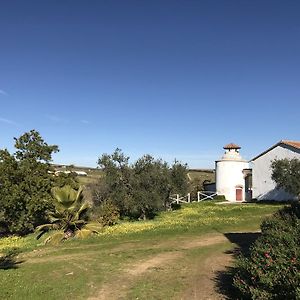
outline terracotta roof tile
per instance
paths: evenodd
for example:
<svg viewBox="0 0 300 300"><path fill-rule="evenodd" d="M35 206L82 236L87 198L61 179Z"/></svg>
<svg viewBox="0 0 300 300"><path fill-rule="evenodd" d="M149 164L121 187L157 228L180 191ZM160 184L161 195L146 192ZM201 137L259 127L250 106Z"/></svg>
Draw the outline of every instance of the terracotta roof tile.
<svg viewBox="0 0 300 300"><path fill-rule="evenodd" d="M236 144L232 143L230 143L226 145L222 148L225 149L240 149L241 147Z"/></svg>
<svg viewBox="0 0 300 300"><path fill-rule="evenodd" d="M295 148L300 149L300 142L298 141L282 140L281 143L287 145L291 146Z"/></svg>

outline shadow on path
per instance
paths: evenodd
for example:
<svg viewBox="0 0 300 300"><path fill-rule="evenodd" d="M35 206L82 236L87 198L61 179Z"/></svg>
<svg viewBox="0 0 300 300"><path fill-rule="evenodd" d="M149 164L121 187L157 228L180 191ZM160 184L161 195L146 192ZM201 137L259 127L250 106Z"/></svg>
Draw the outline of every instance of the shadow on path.
<svg viewBox="0 0 300 300"><path fill-rule="evenodd" d="M237 258L241 254L245 256L249 256L249 249L250 247L260 235L259 231L254 233L252 231L247 233L228 233L224 234L227 239L232 243L238 246L233 249L224 253L234 256L232 258ZM225 271L218 271L214 279L216 286L218 292L224 296L224 299L239 299L237 291L233 286L233 277L236 271L234 267L226 267Z"/></svg>
<svg viewBox="0 0 300 300"><path fill-rule="evenodd" d="M8 252L10 253L3 255L5 256L0 256L0 270L17 269L19 264L20 264L24 261L18 261L17 258L18 252L14 251Z"/></svg>

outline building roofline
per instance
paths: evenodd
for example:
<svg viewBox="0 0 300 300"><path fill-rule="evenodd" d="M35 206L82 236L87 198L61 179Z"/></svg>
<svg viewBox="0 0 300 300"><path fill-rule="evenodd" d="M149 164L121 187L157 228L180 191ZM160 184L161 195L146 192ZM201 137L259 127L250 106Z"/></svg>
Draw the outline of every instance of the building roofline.
<svg viewBox="0 0 300 300"><path fill-rule="evenodd" d="M283 145L291 147L295 149L300 150L300 142L298 141L285 140L281 140L263 152L251 159L249 162L253 161L270 151L277 147L278 146Z"/></svg>

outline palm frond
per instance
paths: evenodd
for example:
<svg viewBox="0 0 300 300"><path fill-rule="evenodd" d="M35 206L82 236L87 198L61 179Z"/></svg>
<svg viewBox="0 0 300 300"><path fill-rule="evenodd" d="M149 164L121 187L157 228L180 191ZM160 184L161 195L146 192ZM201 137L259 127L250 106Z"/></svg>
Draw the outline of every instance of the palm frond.
<svg viewBox="0 0 300 300"><path fill-rule="evenodd" d="M56 204L61 204L66 208L68 208L72 206L76 200L78 196L78 192L68 185L65 186L61 188L57 187L52 188L51 192L54 199L56 199L58 203Z"/></svg>
<svg viewBox="0 0 300 300"><path fill-rule="evenodd" d="M63 215L67 209L64 203L57 201L58 200L54 198L53 201L53 203L55 207L57 213L61 215Z"/></svg>
<svg viewBox="0 0 300 300"><path fill-rule="evenodd" d="M46 232L47 231L42 231L36 236L36 240L40 239Z"/></svg>
<svg viewBox="0 0 300 300"><path fill-rule="evenodd" d="M58 229L58 225L56 224L42 224L44 225L37 226L35 230L36 234L37 232L38 234L36 237L37 240L41 238L44 234L50 230L56 230Z"/></svg>
<svg viewBox="0 0 300 300"><path fill-rule="evenodd" d="M86 229L98 234L100 233L103 228L103 225L97 222L89 222L91 223L87 223L83 228L84 229Z"/></svg>
<svg viewBox="0 0 300 300"><path fill-rule="evenodd" d="M52 224L53 223L61 221L62 217L63 216L59 216L49 215L49 220Z"/></svg>
<svg viewBox="0 0 300 300"><path fill-rule="evenodd" d="M56 245L63 240L64 240L65 234L64 232L60 230L61 231L57 231L49 236L44 242L44 244L49 244Z"/></svg>
<svg viewBox="0 0 300 300"><path fill-rule="evenodd" d="M94 232L90 230L86 229L82 229L77 231L76 230L75 236L76 238L80 238L82 239L87 237L93 234Z"/></svg>
<svg viewBox="0 0 300 300"><path fill-rule="evenodd" d="M80 186L77 192L76 198L75 202L80 203L82 202L83 198L83 190L82 186Z"/></svg>
<svg viewBox="0 0 300 300"><path fill-rule="evenodd" d="M78 220L82 218L81 217L90 207L88 203L86 201L85 203L81 205L81 206L76 213L75 212L74 218Z"/></svg>
<svg viewBox="0 0 300 300"><path fill-rule="evenodd" d="M55 224L49 223L51 224L44 224L36 227L36 231L47 231L53 229L57 229L56 227L58 226Z"/></svg>

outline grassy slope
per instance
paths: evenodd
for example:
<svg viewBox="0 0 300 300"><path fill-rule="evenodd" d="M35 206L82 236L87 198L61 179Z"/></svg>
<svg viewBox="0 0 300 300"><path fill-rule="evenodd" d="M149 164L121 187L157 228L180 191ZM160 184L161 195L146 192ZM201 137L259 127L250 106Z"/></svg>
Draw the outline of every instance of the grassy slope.
<svg viewBox="0 0 300 300"><path fill-rule="evenodd" d="M24 252L17 259L18 263L6 270L0 269L0 287L2 299L65 299L82 299L96 293L101 285L108 282L113 282L120 272L139 261L167 251L175 251L178 244L203 236L228 232L258 230L261 219L279 209L279 205L218 205L209 202L188 204L180 210L162 214L153 221L141 222L126 222L104 230L100 236L83 240L68 241L56 247L46 246L39 246L32 236L14 242L12 246L8 240L0 240L0 249L16 246ZM196 261L199 265L203 259L213 253L220 253L233 246L224 243L222 247L212 246L206 249L198 249L186 250L186 255L176 264L159 272L142 276L132 284L127 299L137 298L142 299L169 299L181 292L184 282L190 282L189 274L183 266L194 266ZM158 282L159 289L154 289L154 285Z"/></svg>

